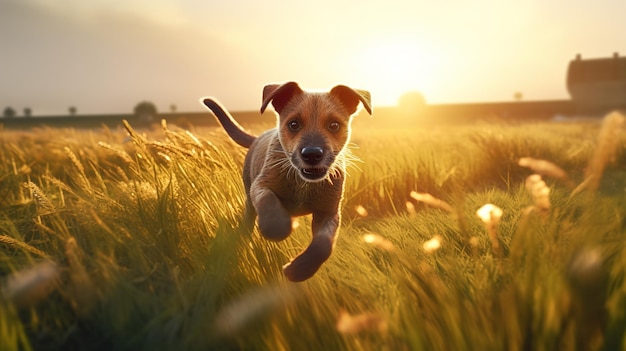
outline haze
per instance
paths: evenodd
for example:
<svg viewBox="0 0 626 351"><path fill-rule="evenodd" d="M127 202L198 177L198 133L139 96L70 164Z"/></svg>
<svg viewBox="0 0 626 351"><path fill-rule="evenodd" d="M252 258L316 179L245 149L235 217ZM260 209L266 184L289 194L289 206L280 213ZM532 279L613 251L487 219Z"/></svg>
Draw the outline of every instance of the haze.
<svg viewBox="0 0 626 351"><path fill-rule="evenodd" d="M129 113L140 100L154 101L160 111L168 111L173 103L179 111L203 111L198 98L209 95L216 97L231 110L257 110L260 106L262 86L268 83L296 80L305 88L326 89L340 83L372 91L374 105L394 105L401 94L410 90L420 91L429 103L512 100L515 92L522 92L524 101L568 98L565 86L565 69L578 52L585 58L610 56L615 52L626 54L626 31L623 26L626 2L616 0L596 2L578 1L421 1L354 1L320 0L312 2L281 1L107 0L0 0L0 108L10 106L19 111L27 107L36 115L66 114L70 106L75 106L80 114Z"/></svg>

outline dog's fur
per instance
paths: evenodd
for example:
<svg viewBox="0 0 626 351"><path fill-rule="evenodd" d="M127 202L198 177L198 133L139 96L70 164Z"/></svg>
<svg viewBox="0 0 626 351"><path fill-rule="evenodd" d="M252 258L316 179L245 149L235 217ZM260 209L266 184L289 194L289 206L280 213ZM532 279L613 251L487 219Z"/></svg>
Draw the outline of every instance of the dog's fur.
<svg viewBox="0 0 626 351"><path fill-rule="evenodd" d="M278 127L267 131L256 137L246 133L215 99L206 98L202 101L216 116L231 138L240 145L249 149L243 168L243 180L247 194L246 223L251 228L258 215L258 227L262 235L269 240L279 241L284 239L292 232L292 217L312 214L313 239L307 249L283 267L285 276L292 281L302 281L312 277L331 254L340 222L340 208L343 195L345 172L345 149L350 137L351 120L360 102L371 115L372 111L369 92L340 85L334 87L327 93L317 93L305 92L293 81L281 85L275 84L264 86L261 114L271 102L278 115Z"/></svg>

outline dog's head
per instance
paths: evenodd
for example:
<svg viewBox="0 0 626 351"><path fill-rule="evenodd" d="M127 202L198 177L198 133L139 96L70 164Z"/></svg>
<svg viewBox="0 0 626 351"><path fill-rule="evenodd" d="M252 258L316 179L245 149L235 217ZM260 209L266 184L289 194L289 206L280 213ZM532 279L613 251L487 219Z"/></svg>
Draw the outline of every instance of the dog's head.
<svg viewBox="0 0 626 351"><path fill-rule="evenodd" d="M336 86L326 93L319 93L305 92L294 82L289 82L281 85L275 84L265 86L263 92L262 113L271 102L279 117L278 125L280 142L291 164L297 171L300 177L305 181L314 182L324 180L337 166L336 161L344 149L350 137L350 125L352 116L356 111L360 102L371 116L372 111L370 93L366 91L354 89L341 85Z"/></svg>

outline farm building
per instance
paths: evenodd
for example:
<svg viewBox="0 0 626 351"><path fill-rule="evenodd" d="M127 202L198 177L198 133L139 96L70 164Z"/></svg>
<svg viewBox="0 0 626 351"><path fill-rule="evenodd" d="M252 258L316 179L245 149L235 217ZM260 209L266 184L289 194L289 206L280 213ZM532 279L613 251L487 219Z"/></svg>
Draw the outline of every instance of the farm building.
<svg viewBox="0 0 626 351"><path fill-rule="evenodd" d="M582 59L580 54L573 60L569 64L567 72L567 89L573 101L578 108L584 110L603 110L615 108L622 108L626 107L626 57L620 57L617 52L610 58Z"/></svg>

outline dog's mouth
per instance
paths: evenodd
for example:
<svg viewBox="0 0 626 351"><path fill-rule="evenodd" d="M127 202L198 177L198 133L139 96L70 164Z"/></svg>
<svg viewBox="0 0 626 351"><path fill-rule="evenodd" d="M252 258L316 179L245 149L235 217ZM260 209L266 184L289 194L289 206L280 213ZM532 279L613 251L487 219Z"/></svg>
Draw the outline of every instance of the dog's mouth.
<svg viewBox="0 0 626 351"><path fill-rule="evenodd" d="M306 179L311 180L320 180L326 177L326 176L328 172L328 168L322 167L313 167L309 168L302 168L300 171L301 175Z"/></svg>

